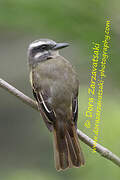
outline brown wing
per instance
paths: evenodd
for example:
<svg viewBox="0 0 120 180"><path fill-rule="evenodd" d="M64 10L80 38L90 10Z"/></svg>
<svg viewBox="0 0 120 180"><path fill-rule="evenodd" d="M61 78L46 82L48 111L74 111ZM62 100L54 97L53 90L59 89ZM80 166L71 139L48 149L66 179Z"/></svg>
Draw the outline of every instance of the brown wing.
<svg viewBox="0 0 120 180"><path fill-rule="evenodd" d="M50 131L52 131L53 125L53 123L55 120L56 119L54 111L48 102L49 95L49 91L45 90L46 91L38 91L34 89L33 90L33 94L38 103L38 107L41 113L43 119L47 127Z"/></svg>

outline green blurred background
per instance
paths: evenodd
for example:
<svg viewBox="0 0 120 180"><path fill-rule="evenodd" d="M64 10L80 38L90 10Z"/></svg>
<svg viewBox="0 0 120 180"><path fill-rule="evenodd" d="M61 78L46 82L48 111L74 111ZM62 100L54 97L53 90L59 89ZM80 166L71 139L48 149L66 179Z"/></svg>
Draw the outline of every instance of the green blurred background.
<svg viewBox="0 0 120 180"><path fill-rule="evenodd" d="M20 90L29 96L33 98L29 80L29 72L27 62L27 49L29 44L34 40L41 38L49 38L59 42L69 42L71 46L62 51L61 54L70 60L75 67L80 77L79 118L78 127L84 132L92 138L92 129L87 129L84 125L85 120L84 113L87 109L88 101L89 69L89 63L90 47L91 41L101 42L104 38L105 18L110 16L112 19L112 38L110 51L111 57L106 67L106 76L104 89L103 106L101 121L99 139L98 141L103 145L119 156L120 156L120 130L120 80L120 64L119 60L120 54L119 46L120 34L120 4L119 0L110 1L106 0L80 0L82 1L74 0L50 0L0 0L0 77L7 81ZM48 131L40 117L39 113L32 109L4 90L0 88L0 180L43 180L57 180L69 178L69 180L75 179L86 180L102 179L111 180L120 180L120 169L111 162L103 158L97 153L93 153L91 149L88 146L81 142L82 147L86 161L86 165L78 169L70 169L64 172L57 172L54 167L53 154L52 135Z"/></svg>

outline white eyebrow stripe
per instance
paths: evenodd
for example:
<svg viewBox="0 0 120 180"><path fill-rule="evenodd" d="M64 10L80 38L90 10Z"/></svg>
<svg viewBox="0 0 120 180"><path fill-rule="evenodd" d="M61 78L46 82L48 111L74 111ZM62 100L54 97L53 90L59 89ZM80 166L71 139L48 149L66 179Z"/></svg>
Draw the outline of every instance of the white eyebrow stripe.
<svg viewBox="0 0 120 180"><path fill-rule="evenodd" d="M46 42L39 41L31 44L30 44L29 48L31 49L35 47L40 46Z"/></svg>

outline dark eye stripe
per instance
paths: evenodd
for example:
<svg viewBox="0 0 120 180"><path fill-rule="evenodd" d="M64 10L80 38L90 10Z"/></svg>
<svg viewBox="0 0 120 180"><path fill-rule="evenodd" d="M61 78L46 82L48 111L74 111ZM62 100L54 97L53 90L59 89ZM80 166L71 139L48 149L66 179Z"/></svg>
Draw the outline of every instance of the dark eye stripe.
<svg viewBox="0 0 120 180"><path fill-rule="evenodd" d="M40 51L48 50L49 49L49 45L40 45L42 46L35 47L34 50L35 51L37 52Z"/></svg>
<svg viewBox="0 0 120 180"><path fill-rule="evenodd" d="M40 46L40 49L46 49L44 50L48 49L49 46L47 45L44 45Z"/></svg>
<svg viewBox="0 0 120 180"><path fill-rule="evenodd" d="M32 55L34 55L39 52L43 52L44 50L48 50L49 48L49 46L47 45L41 45L43 46L38 46L33 48L32 51Z"/></svg>

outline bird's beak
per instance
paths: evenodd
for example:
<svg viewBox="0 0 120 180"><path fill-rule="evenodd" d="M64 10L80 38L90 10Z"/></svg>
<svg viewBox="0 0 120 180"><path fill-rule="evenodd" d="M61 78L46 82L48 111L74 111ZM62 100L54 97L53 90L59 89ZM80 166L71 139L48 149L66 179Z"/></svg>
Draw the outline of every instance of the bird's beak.
<svg viewBox="0 0 120 180"><path fill-rule="evenodd" d="M67 43L57 43L53 48L53 50L58 50L69 46L69 44Z"/></svg>

